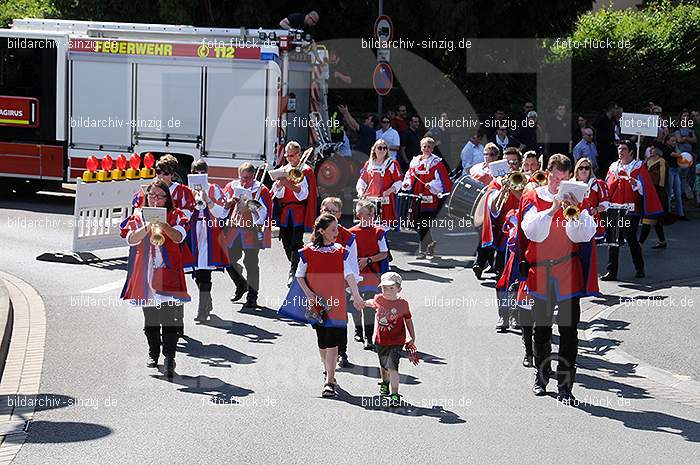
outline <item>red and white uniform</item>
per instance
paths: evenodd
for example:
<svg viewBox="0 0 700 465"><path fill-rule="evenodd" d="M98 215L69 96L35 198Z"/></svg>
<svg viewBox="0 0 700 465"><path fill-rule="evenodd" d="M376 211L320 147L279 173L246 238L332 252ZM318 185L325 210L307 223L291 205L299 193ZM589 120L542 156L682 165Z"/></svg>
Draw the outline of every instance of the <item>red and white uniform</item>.
<svg viewBox="0 0 700 465"><path fill-rule="evenodd" d="M487 185L494 179L491 175L489 167L486 162L478 163L470 168L469 173L470 177L486 185Z"/></svg>
<svg viewBox="0 0 700 465"><path fill-rule="evenodd" d="M501 178L495 178L489 184L485 194L485 205L483 217L481 235L482 239L481 243L482 247L492 247L500 251L505 251L508 236L504 232L504 224L506 223L507 213L511 210L518 210L520 203L520 198L513 193L509 194L507 199L500 211L495 213L492 212L491 207L498 197L503 187L501 182Z"/></svg>
<svg viewBox="0 0 700 465"><path fill-rule="evenodd" d="M238 241L238 245L244 249L265 249L271 247L272 203L272 197L268 188L258 181L254 181L251 187L246 188L248 199L257 198L263 206L257 211L239 211L237 204L230 210L229 227L226 232L226 247L231 247ZM224 196L228 202L234 197L235 189L243 187L238 179L234 179L224 187ZM262 241L258 236L258 232L262 232Z"/></svg>
<svg viewBox="0 0 700 465"><path fill-rule="evenodd" d="M228 211L224 205L226 200L222 190L217 184L209 183L207 190L208 197L214 203L210 209L206 204L199 205L195 202L194 212L190 219L186 243L188 247L183 251L185 256L185 271L193 271L199 269L209 270L226 267L230 265L224 239L223 230L224 219L228 216Z"/></svg>
<svg viewBox="0 0 700 465"><path fill-rule="evenodd" d="M590 209L601 207L606 207L609 202L608 187L605 182L597 178L591 177L588 183L588 190L585 198L582 204L583 208ZM596 211L593 215L597 225L595 239L603 239L605 236L605 225L602 223L599 212Z"/></svg>
<svg viewBox="0 0 700 465"><path fill-rule="evenodd" d="M524 194L522 199L520 227L523 241L523 256L529 265L527 279L520 284L520 301L526 300L529 296L546 301L550 300L548 285L553 286L556 302L578 297L598 294L597 271L590 269L590 258L582 256L584 246L588 251L596 229L595 222L587 210L582 208L579 221L568 221L564 218L562 208L558 210L553 217L548 215L547 211L552 205L554 197L547 186L541 186Z"/></svg>
<svg viewBox="0 0 700 465"><path fill-rule="evenodd" d="M383 223L390 224L395 224L397 221L396 194L401 189L403 176L400 170L400 166L397 161L387 157L384 163L379 164L374 160L370 159L366 161L360 172L360 176L356 185L358 196L377 197L382 197L382 204L381 219ZM393 187L395 192L388 196L384 196L385 191Z"/></svg>
<svg viewBox="0 0 700 465"><path fill-rule="evenodd" d="M496 291L507 291L511 285L519 279L518 260L518 253L517 248L518 242L517 238L518 230L518 207L511 209L504 214L505 220L502 228L503 234L507 237L506 246L506 257L504 269L496 285Z"/></svg>
<svg viewBox="0 0 700 465"><path fill-rule="evenodd" d="M316 183L314 170L305 164L300 168L305 178L298 184L301 190L297 193L290 189L281 186L277 188L273 187L271 192L279 207L279 213L276 217L278 224L282 227L294 227L303 225L306 231L311 231L316 217ZM286 164L284 168L287 173L293 168L290 164Z"/></svg>
<svg viewBox="0 0 700 465"><path fill-rule="evenodd" d="M349 259L348 249L337 243L326 246L317 247L312 244L307 245L299 251L300 260L295 276L305 278L307 284L313 293L321 297L323 301L329 304L329 309L324 326L337 327L347 327L345 284L345 277L355 274Z"/></svg>
<svg viewBox="0 0 700 465"><path fill-rule="evenodd" d="M606 179L609 195L609 202L616 204L627 204L632 203L636 206L633 211L628 212L629 215L651 217L663 214L663 208L660 201L645 163L641 160L632 160L628 165L623 165L619 159L610 165Z"/></svg>
<svg viewBox="0 0 700 465"><path fill-rule="evenodd" d="M184 273L181 244L174 242L164 233L165 242L162 246L156 247L150 243L150 234L146 235L140 243L134 245L129 242L132 232L143 227L144 221L140 209L136 209L132 215L124 219L120 225L120 234L130 246L127 276L120 298L127 300L138 306L157 306L166 302L186 302L190 300L187 290ZM183 242L186 234L187 219L183 211L176 208L168 212L167 219L168 224L181 233Z"/></svg>
<svg viewBox="0 0 700 465"><path fill-rule="evenodd" d="M386 231L380 227L376 226L369 226L363 227L356 225L348 230L355 235L357 246L357 253L359 258L370 257L382 252L388 252L388 248L385 237ZM361 292L370 291L376 292L379 290L380 274L388 270L387 258L370 264L366 266L360 272L362 279L361 283L358 287Z"/></svg>
<svg viewBox="0 0 700 465"><path fill-rule="evenodd" d="M195 200L191 190L186 185L176 182L172 182L169 188L174 207L180 209L186 216L189 221L194 211ZM132 199L132 203L135 208L139 208L144 205L145 195L145 189L139 189L134 195Z"/></svg>
<svg viewBox="0 0 700 465"><path fill-rule="evenodd" d="M358 261L358 257L356 236L347 228L339 224L338 225L338 231L339 233L336 239L336 243L340 244L348 250L348 260L354 265L353 269L355 273L355 278L358 283L362 280L359 270Z"/></svg>
<svg viewBox="0 0 700 465"><path fill-rule="evenodd" d="M433 154L423 160L421 154L412 159L402 185L404 190L412 190L413 193L422 197L421 206L421 212L432 212L437 211L439 204L439 199L438 194L443 194L452 190L452 182L445 166L441 158Z"/></svg>

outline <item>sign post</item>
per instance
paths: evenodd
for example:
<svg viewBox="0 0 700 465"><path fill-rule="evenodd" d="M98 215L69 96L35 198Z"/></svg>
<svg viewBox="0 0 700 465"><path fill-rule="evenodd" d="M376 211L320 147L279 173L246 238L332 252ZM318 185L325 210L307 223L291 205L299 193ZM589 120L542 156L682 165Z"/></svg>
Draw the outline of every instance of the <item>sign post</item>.
<svg viewBox="0 0 700 465"><path fill-rule="evenodd" d="M383 14L383 0L379 0L379 5L378 16L375 21L374 26L374 36L381 46L377 50L377 60L379 63L373 73L373 85L378 94L378 114L382 115L382 96L388 94L393 84L393 72L388 64L390 56L389 51L387 47L381 47L382 44L392 39L394 33L393 28L393 24L389 16ZM384 87L388 81L389 87ZM376 82L378 78L380 82Z"/></svg>
<svg viewBox="0 0 700 465"><path fill-rule="evenodd" d="M640 159L641 136L657 137L659 125L659 116L651 114L623 113L620 122L621 134L637 135L637 159Z"/></svg>

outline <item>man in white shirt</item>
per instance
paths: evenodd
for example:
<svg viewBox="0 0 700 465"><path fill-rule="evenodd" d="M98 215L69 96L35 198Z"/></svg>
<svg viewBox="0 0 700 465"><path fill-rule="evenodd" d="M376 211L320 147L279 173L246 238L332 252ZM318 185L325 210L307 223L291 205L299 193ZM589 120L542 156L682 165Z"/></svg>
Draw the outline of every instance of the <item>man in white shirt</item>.
<svg viewBox="0 0 700 465"><path fill-rule="evenodd" d="M390 126L391 119L387 115L383 115L380 120L380 128L376 132L376 140L382 139L386 141L392 159L397 160L397 153L400 148L400 137L398 132Z"/></svg>
<svg viewBox="0 0 700 465"><path fill-rule="evenodd" d="M484 161L483 155L484 151L484 147L481 141L481 133L477 130L469 139L462 150L460 156L462 164L463 174L468 174L471 167Z"/></svg>

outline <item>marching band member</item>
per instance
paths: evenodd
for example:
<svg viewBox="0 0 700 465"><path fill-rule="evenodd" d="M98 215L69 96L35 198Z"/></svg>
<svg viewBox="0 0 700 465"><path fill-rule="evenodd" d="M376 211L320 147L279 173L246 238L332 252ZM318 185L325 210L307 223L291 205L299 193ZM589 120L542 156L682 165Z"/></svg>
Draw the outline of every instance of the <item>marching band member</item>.
<svg viewBox="0 0 700 465"><path fill-rule="evenodd" d="M495 249L495 254L494 268L498 275L502 273L505 264L506 246L508 238L507 229L503 229L509 212L518 210L525 181L518 186L511 186L508 176L504 176L492 180L485 194L487 207L484 212L482 228L482 246L489 246ZM505 150L504 156L508 161L511 172L519 171L521 159L521 152L516 147L510 147ZM499 305L499 318L496 326L497 332L506 332L510 324L509 320L510 308L506 305ZM507 302L509 299L500 299Z"/></svg>
<svg viewBox="0 0 700 465"><path fill-rule="evenodd" d="M181 210L189 220L194 210L194 198L192 193L187 186L173 180L178 166L178 160L172 154L165 154L159 158L156 164L155 170L157 178L165 182L168 187L175 207ZM144 204L145 194L141 189L133 196L132 203L135 208L140 207Z"/></svg>
<svg viewBox="0 0 700 465"><path fill-rule="evenodd" d="M280 229L279 236L291 265L289 274L288 287L292 283L299 261L298 251L303 245L303 235L305 231L310 231L313 226L316 212L316 185L315 174L312 168L307 165L299 166L301 159L301 147L296 141L290 141L285 148L285 157L288 163L283 168L288 172L293 168L298 168L304 175L302 180L297 183L293 182L286 178L276 180L272 186L272 194L275 200L278 213L275 217Z"/></svg>
<svg viewBox="0 0 700 465"><path fill-rule="evenodd" d="M475 165L471 168L469 173L472 178L488 186L492 182L493 178L490 173L489 164L499 159L500 153L498 146L492 143L488 143L484 148L484 162ZM492 234L490 232L485 235L485 227L482 223L482 229L481 233L482 239L479 244L476 251L476 260L472 266L472 270L475 274L477 279L481 280L482 274L486 264L493 261L494 255L494 249L487 238Z"/></svg>
<svg viewBox="0 0 700 465"><path fill-rule="evenodd" d="M663 209L644 161L633 159L634 145L628 141L622 141L618 146L618 155L619 159L610 166L606 179L608 187L610 202L617 204L634 204L634 209L627 212L621 225L622 235L629 246L636 272L635 278L645 278L644 262L641 247L637 239L637 231L641 217L655 217L663 214ZM619 247L610 247L607 268L607 272L601 279L605 281L612 281L617 280L619 253Z"/></svg>
<svg viewBox="0 0 700 465"><path fill-rule="evenodd" d="M574 172L575 180L588 184L588 189L585 199L585 206L596 221L597 227L595 237L596 240L602 240L605 235L605 227L600 217L600 213L604 211L607 207L609 197L607 184L602 180L598 179L594 174L591 160L586 157L582 157L576 162Z"/></svg>
<svg viewBox="0 0 700 465"><path fill-rule="evenodd" d="M398 226L398 221L396 199L396 194L401 188L403 178L398 161L392 159L388 154L388 145L383 139L379 139L372 146L369 157L360 172L360 176L355 187L360 199L367 197L382 197L381 216L382 224L388 228L394 228Z"/></svg>
<svg viewBox="0 0 700 465"><path fill-rule="evenodd" d="M527 175L529 179L534 173L535 173L541 169L541 167L538 154L533 150L523 153L522 170L523 174Z"/></svg>
<svg viewBox="0 0 700 465"><path fill-rule="evenodd" d="M504 269L496 285L497 304L499 315L499 320L496 327L499 332L506 332L509 325L516 329L518 325L515 319L515 314L514 309L517 296L517 284L519 280L518 269L517 237L518 225L517 217L519 205L504 214L504 222L502 230L507 239L505 253L505 264Z"/></svg>
<svg viewBox="0 0 700 465"><path fill-rule="evenodd" d="M144 321L144 332L148 345L147 367L153 368L157 367L162 345L162 352L165 358L164 368L168 376L173 376L175 368L175 356L177 341L182 328L183 303L190 301L185 280L180 243L185 239L187 220L184 212L174 206L168 185L163 180L155 180L145 189L146 206L153 207L163 207L167 210L166 222L145 222L140 208L136 208L133 214L122 221L120 225L120 233L130 247L127 277L121 293L121 298L143 307Z"/></svg>
<svg viewBox="0 0 700 465"><path fill-rule="evenodd" d="M236 287L233 302L237 301L247 292L245 308L256 308L260 283L259 256L260 249L271 248L271 230L272 198L269 189L256 179L256 169L251 163L245 162L238 169L239 179L234 179L225 186L224 192L227 199L226 207L230 209L230 224L226 234L226 240L230 265L226 269ZM236 198L236 189L245 189L246 193L243 197ZM238 263L242 256L247 278L242 275L243 267Z"/></svg>
<svg viewBox="0 0 700 465"><path fill-rule="evenodd" d="M185 249L185 270L192 272L199 291L199 298L198 311L194 321L201 323L207 321L213 307L211 292L212 285L211 278L212 270L225 268L230 265L224 244L224 238L222 229L223 221L228 215L228 211L225 206L224 194L218 185L210 183L205 190L193 190L196 200L193 214L190 219L186 243L190 247ZM207 174L209 165L202 158L193 162L191 168L192 174Z"/></svg>
<svg viewBox="0 0 700 465"><path fill-rule="evenodd" d="M359 289L364 300L372 299L379 290L380 275L389 270L388 257L388 248L385 236L386 232L382 227L372 224L375 213L375 204L361 199L356 206L356 215L361 222L348 230L355 235L357 246L358 262L361 278ZM364 319L364 350L373 350L374 318L375 314L372 307L364 307L361 318L355 320L356 334L362 334L362 329L359 325Z"/></svg>
<svg viewBox="0 0 700 465"><path fill-rule="evenodd" d="M402 185L402 190L410 190L415 194L422 197L419 221L417 221L417 230L419 237L419 249L417 255L418 260L428 257L433 257L436 244L430 233L430 224L437 214L440 206L440 195L452 190L452 182L442 159L432 153L435 143L431 137L424 137L420 143L422 153L412 159Z"/></svg>
<svg viewBox="0 0 700 465"><path fill-rule="evenodd" d="M530 306L534 323L534 338L533 351L536 371L533 392L538 396L545 395L549 374L549 358L551 351L552 318L555 306L559 307L556 320L560 333L559 358L557 369L558 399L566 403L575 400L571 391L574 382L578 343L577 326L580 319L580 297L598 294L597 275L591 267L589 257L581 256L587 251L581 249L580 244L590 242L595 233L596 225L588 211L580 208L580 218L567 220L563 215L562 202L573 205L579 205L579 201L568 194L562 198L559 194L560 183L571 178L571 161L563 154L554 154L548 161L548 183L524 194L521 202L519 244L524 259L520 266L520 272L524 279L519 288L519 300Z"/></svg>
<svg viewBox="0 0 700 465"><path fill-rule="evenodd" d="M296 272L296 283L292 286L288 295L279 311L281 315L288 316L299 321L311 323L317 334L317 342L321 359L325 369L325 382L322 392L322 397L332 397L336 395L336 386L335 373L339 346L347 330L346 300L345 293L346 283L350 290L354 307L359 311L365 306L356 284L354 266L350 261L348 250L336 242L338 231L338 223L336 218L329 214L322 214L315 221L310 243L300 250L300 262Z"/></svg>
<svg viewBox="0 0 700 465"><path fill-rule="evenodd" d="M168 187L174 206L183 212L189 222L193 213L195 202L192 192L187 186L173 180L178 166L178 162L177 158L170 154L165 154L158 159L155 166L155 171L158 179L164 182ZM135 208L139 208L144 204L145 198L145 194L143 190L139 189L132 199L132 203ZM187 248L187 243L183 242L182 247L184 248L183 252L187 258L191 252ZM180 322L184 320L183 307L178 307L179 314L178 317ZM179 324L179 336L183 336L184 327L184 323Z"/></svg>
<svg viewBox="0 0 700 465"><path fill-rule="evenodd" d="M336 197L327 197L321 202L320 214L330 214L336 217L338 221L338 235L335 242L341 245L347 249L349 254L348 259L351 265L355 265L353 269L355 273L356 283L361 280L360 274L358 266L356 237L351 231L340 224L340 220L342 217L342 202L340 198ZM347 331L343 333L343 337L339 343L338 365L343 368L347 368L352 366L348 359L347 352ZM362 336L361 327L361 314L358 318L357 314L353 313L353 318L356 322L355 326L360 328L359 333L361 341ZM358 333L356 329L356 341Z"/></svg>

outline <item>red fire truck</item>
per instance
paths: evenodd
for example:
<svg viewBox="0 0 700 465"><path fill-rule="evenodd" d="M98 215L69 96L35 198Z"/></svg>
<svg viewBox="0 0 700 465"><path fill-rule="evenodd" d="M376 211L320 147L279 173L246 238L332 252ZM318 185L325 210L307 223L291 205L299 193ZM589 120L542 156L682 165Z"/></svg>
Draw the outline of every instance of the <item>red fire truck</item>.
<svg viewBox="0 0 700 465"><path fill-rule="evenodd" d="M32 189L73 180L83 174L86 158L150 152L157 156L170 152L178 158L185 173L194 159L206 158L212 180L223 183L231 179L242 162L275 164L285 141L294 139L306 146L310 136L308 126L283 123L289 118L307 118L310 112L327 121L325 98L326 53L300 31L237 28L231 29L169 25L32 19L15 20L9 29L0 29L0 177L23 181L25 188Z"/></svg>

